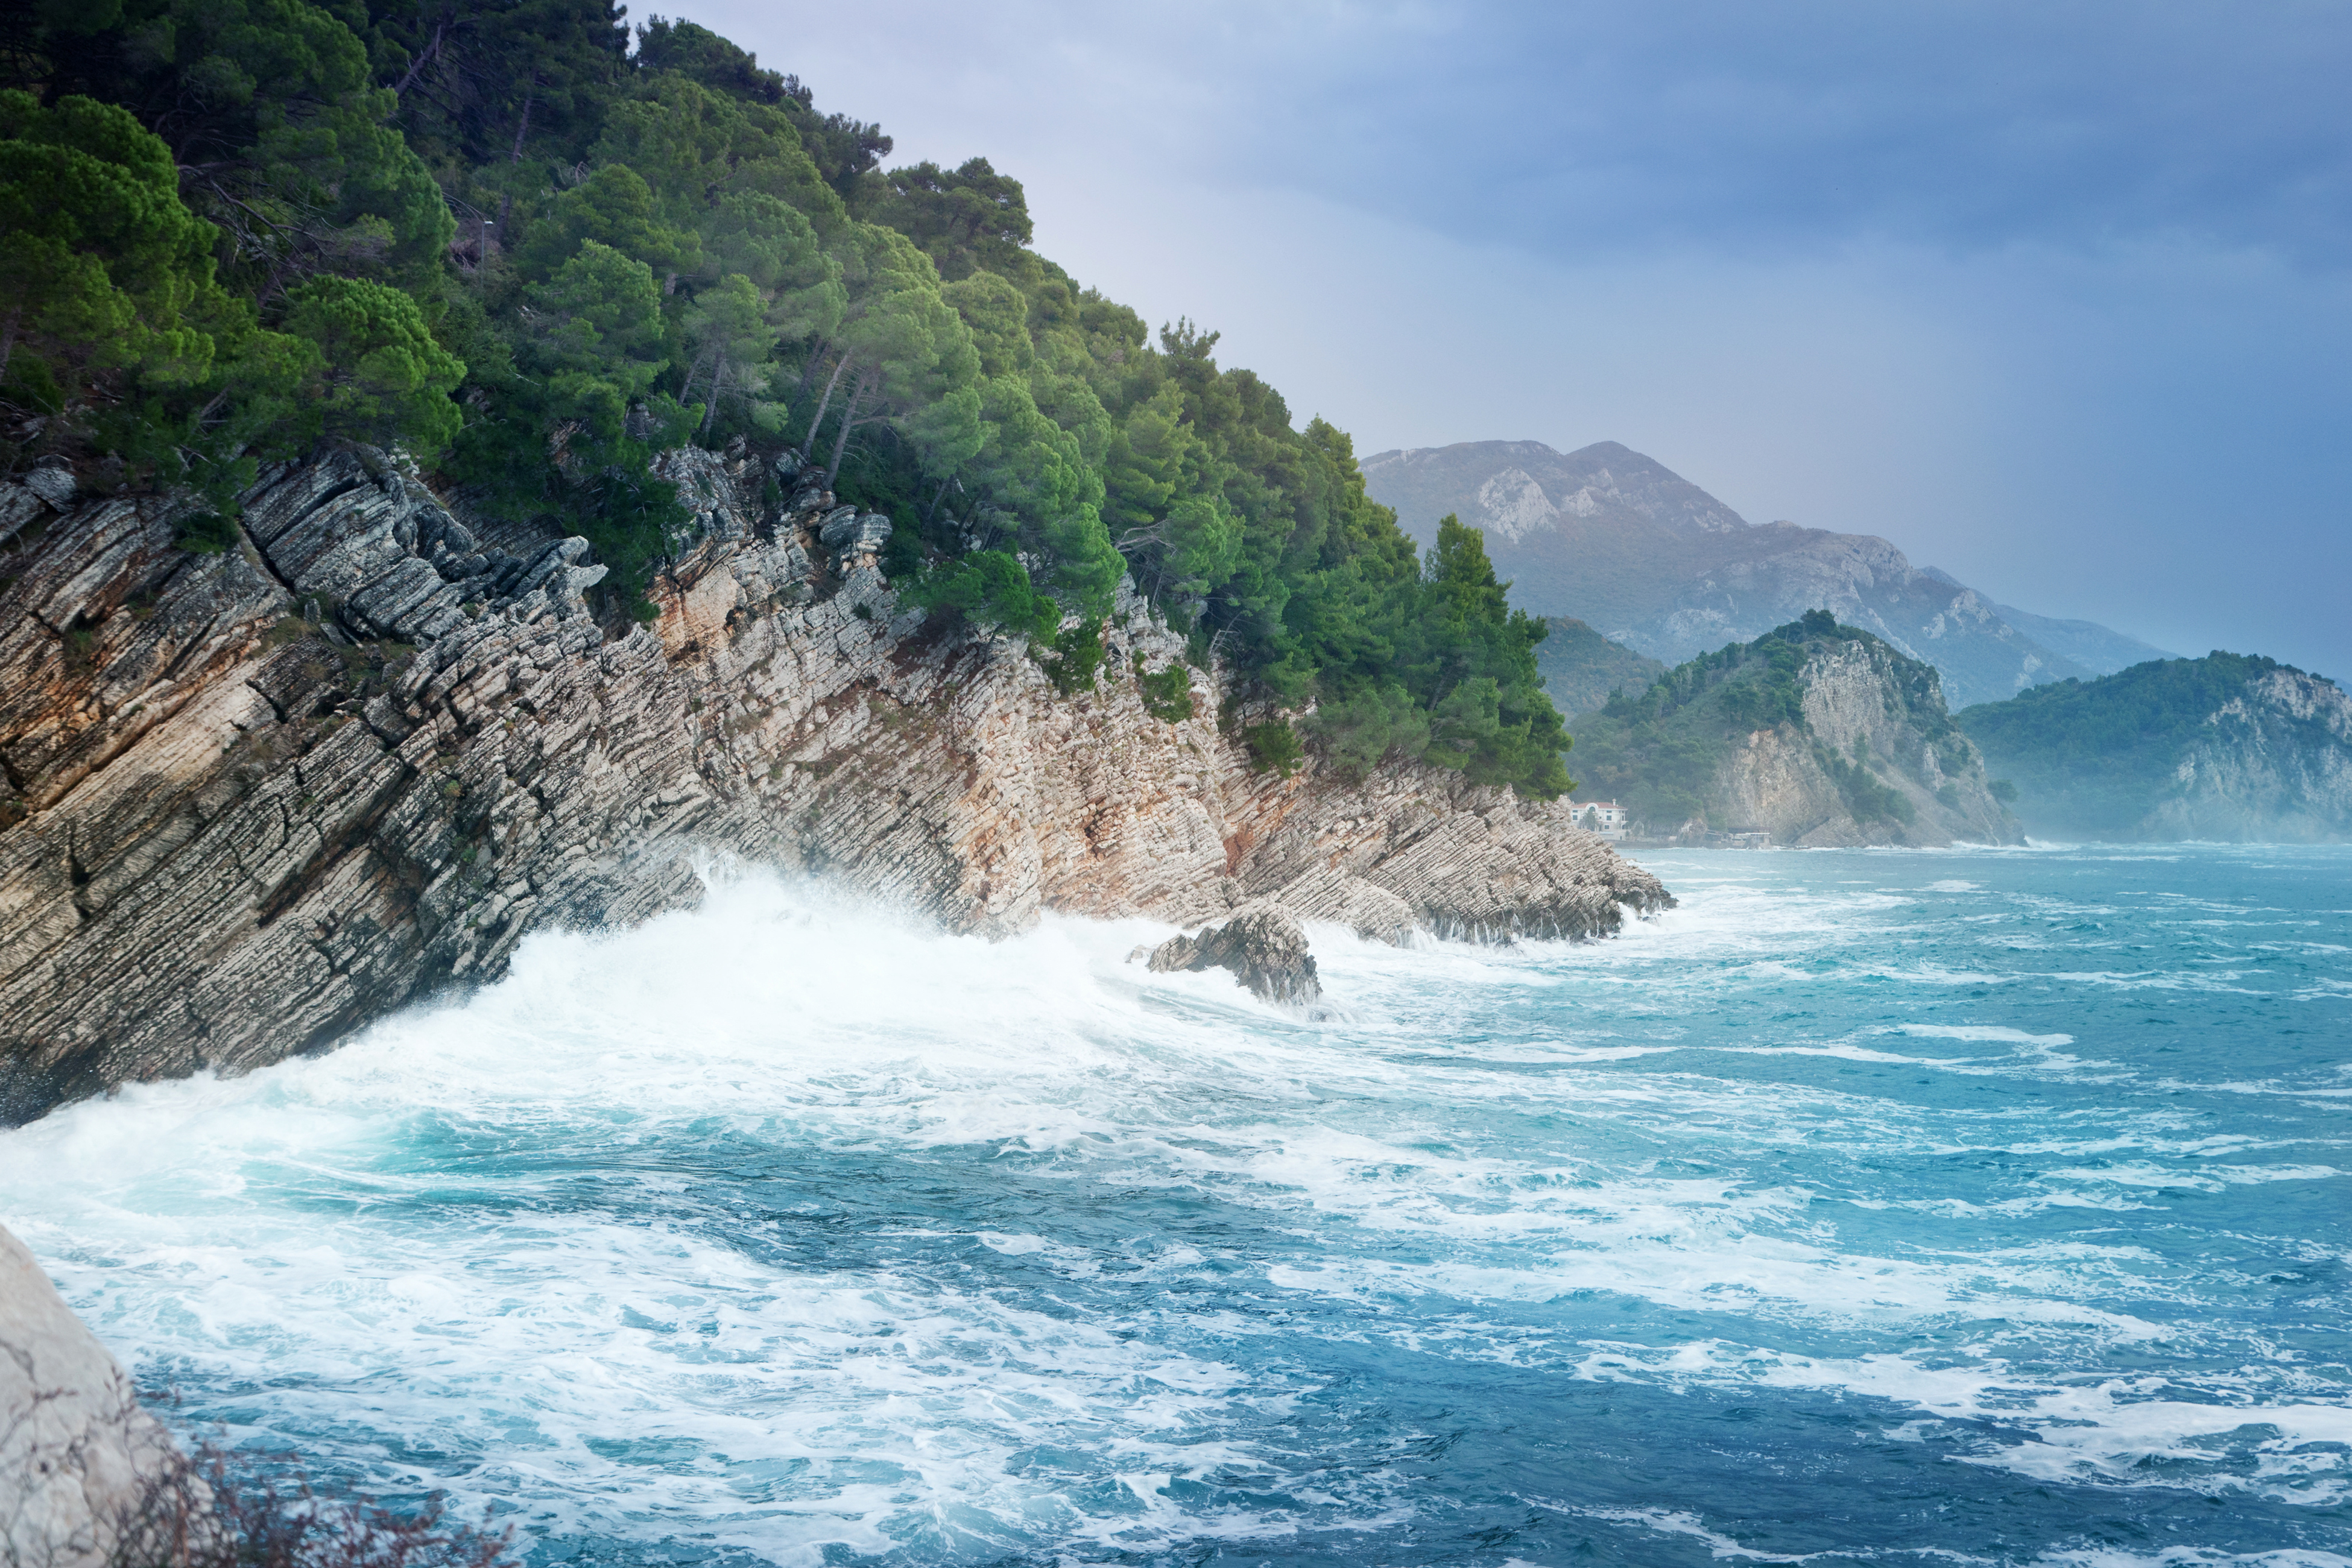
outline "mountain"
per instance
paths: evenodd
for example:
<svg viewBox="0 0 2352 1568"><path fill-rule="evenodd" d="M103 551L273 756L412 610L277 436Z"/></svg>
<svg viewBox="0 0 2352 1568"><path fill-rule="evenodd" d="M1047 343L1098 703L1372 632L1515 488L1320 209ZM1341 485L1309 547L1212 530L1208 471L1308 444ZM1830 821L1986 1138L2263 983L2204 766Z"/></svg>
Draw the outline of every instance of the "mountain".
<svg viewBox="0 0 2352 1568"><path fill-rule="evenodd" d="M1706 832L1765 832L1774 843L1812 847L1870 844L1946 845L1957 839L2015 842L2021 833L1988 778L1976 747L1952 724L1935 668L1900 653L1883 639L1816 609L1754 641L1706 654L1666 673L1637 699L1622 694L1576 722L1574 761L1585 799L1613 797L1628 808L1639 834L1687 837Z"/></svg>
<svg viewBox="0 0 2352 1568"><path fill-rule="evenodd" d="M2044 617L1996 603L1993 608L2002 618L2042 647L2099 675L2112 674L2147 661L2178 658L2181 656L2089 621Z"/></svg>
<svg viewBox="0 0 2352 1568"><path fill-rule="evenodd" d="M1938 571L1917 569L1887 540L1776 522L1759 527L1649 458L1610 441L1563 455L1541 443L1496 441L1377 453L1361 463L1369 489L1425 548L1447 512L1484 530L1496 571L1513 582L1513 601L1536 615L1576 617L1639 652L1673 663L1731 641L1753 638L1811 608L1822 608L1937 668L1955 703L1997 700L2049 680L2100 674L2114 648L2145 647L2089 623L2032 620L2056 630L2054 642L2042 642L2000 607Z"/></svg>
<svg viewBox="0 0 2352 1568"><path fill-rule="evenodd" d="M1585 622L1570 617L1549 617L1548 637L1536 649L1538 672L1552 700L1562 715L1571 717L1598 710L1621 689L1628 698L1639 697L1667 668L1664 663L1603 637Z"/></svg>
<svg viewBox="0 0 2352 1568"><path fill-rule="evenodd" d="M2041 837L2115 840L2352 841L2352 700L2333 682L2269 659L2215 651L2203 658L2149 661L2097 679L2047 684L2006 701L1969 708L1956 721L1981 749L1989 768L2016 786L2018 814Z"/></svg>

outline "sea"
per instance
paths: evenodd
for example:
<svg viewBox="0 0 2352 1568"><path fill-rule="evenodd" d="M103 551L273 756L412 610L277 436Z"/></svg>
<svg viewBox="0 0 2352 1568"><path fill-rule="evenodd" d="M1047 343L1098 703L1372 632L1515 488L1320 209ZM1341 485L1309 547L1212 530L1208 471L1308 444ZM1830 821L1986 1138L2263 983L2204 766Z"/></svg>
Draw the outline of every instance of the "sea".
<svg viewBox="0 0 2352 1568"><path fill-rule="evenodd" d="M944 935L805 883L712 868L704 905L624 933L534 936L499 984L388 1018L340 1049L247 1075L139 1087L0 1135L0 1212L180 1430L268 1464L294 1454L318 1486L493 1521L530 1564L2062 1564L2075 1568L2339 1568L2352 1552L2352 847L2040 847L2000 849L1644 853L1680 905L1594 942L1386 947L1318 927L1322 1016L1264 1006L1221 973L1153 975L1129 954L1166 927L1060 919L1003 943Z"/></svg>

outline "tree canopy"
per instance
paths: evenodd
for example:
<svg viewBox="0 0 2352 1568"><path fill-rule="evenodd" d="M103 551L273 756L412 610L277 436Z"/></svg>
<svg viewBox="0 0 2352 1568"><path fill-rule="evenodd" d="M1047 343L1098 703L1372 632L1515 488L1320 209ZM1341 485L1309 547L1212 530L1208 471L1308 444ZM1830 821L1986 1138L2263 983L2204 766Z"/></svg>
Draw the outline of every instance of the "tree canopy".
<svg viewBox="0 0 2352 1568"><path fill-rule="evenodd" d="M1510 610L1476 533L1449 521L1427 562L1365 489L1348 436L1318 418L1300 426L1273 386L1216 359L1217 334L1182 320L1158 330L1037 254L1023 184L985 158L887 168L892 140L706 27L655 16L632 32L610 0L106 0L83 11L37 6L0 38L0 279L9 283L0 395L21 419L0 460L110 451L132 459L125 482L199 482L229 500L256 460L337 438L399 443L496 513L555 516L593 541L619 608L638 615L688 517L646 465L659 447L689 441L799 453L845 498L894 515L889 571L927 604L1073 649L1092 646L1123 574L1239 680L1265 756L1296 749L1284 710L1344 773L1408 754L1539 795L1566 788L1565 734L1535 672L1543 626Z"/></svg>

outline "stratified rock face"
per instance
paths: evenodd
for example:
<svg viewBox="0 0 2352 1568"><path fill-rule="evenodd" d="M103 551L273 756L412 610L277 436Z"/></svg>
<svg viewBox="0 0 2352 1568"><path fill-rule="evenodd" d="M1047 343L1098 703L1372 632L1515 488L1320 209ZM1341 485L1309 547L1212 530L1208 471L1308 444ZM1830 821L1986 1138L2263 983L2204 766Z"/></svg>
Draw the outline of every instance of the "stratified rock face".
<svg viewBox="0 0 2352 1568"><path fill-rule="evenodd" d="M1409 912L1412 927L1449 938L1499 941L1518 937L1575 940L1615 932L1627 916L1667 908L1674 902L1657 879L1570 822L1567 802L1523 802L1507 789L1475 786L1449 771L1417 765L1382 769L1359 788L1309 787L1286 793L1279 808L1256 813L1235 845L1235 891L1242 898L1270 898L1307 918L1350 924L1365 934L1397 940L1393 905L1367 893L1391 894Z"/></svg>
<svg viewBox="0 0 2352 1568"><path fill-rule="evenodd" d="M1368 489L1424 547L1445 513L1483 530L1497 574L1514 584L1514 602L1536 616L1578 617L1612 639L1671 664L1759 635L1811 609L1825 609L1938 668L1956 704L1998 700L2035 684L2120 667L2095 661L2137 643L2088 623L2034 619L2064 645L2042 645L1987 599L1934 569L1918 569L1887 539L1777 523L1758 526L1653 459L1612 441L1561 454L1538 442L1480 442L1374 454L1361 462Z"/></svg>
<svg viewBox="0 0 2352 1568"><path fill-rule="evenodd" d="M1151 952L1148 965L1155 973L1223 968L1260 998L1282 1005L1303 1006L1319 1000L1322 994L1316 964L1300 921L1289 910L1271 900L1244 905L1222 925L1169 939Z"/></svg>
<svg viewBox="0 0 2352 1568"><path fill-rule="evenodd" d="M134 1388L118 1363L66 1305L27 1248L0 1227L0 1561L30 1568L92 1568L121 1562L168 1563L181 1559L170 1533L188 1526L191 1509L171 1506L181 1500L201 1503L203 1488L168 1433L139 1405Z"/></svg>
<svg viewBox="0 0 2352 1568"><path fill-rule="evenodd" d="M2136 836L2150 838L2313 842L2352 842L2352 698L2330 680L2284 667L2260 676L2211 715L2203 732L2176 765L2170 786L2138 826Z"/></svg>
<svg viewBox="0 0 2352 1568"><path fill-rule="evenodd" d="M51 503L0 486L0 518L26 512L0 558L0 1115L15 1121L128 1080L254 1066L324 1045L418 994L496 976L529 929L629 922L700 898L697 862L714 856L818 873L962 931L1018 931L1046 909L1197 923L1267 895L1301 915L1393 935L1401 921L1452 934L1594 936L1668 899L1657 882L1546 807L1419 767L1380 775L1362 790L1257 773L1206 717L1169 723L1149 714L1128 671L1165 669L1183 648L1128 594L1107 631L1108 676L1096 690L1060 697L1022 646L933 625L898 605L873 563L888 520L843 508L803 475L772 515L754 505L767 475L705 451L662 458L698 519L652 626L601 627L579 597L598 574L576 540L488 547L399 464L361 450L275 474L249 501L241 548L209 557L173 548L173 508L156 499ZM1217 712L1216 678L1196 673L1195 712Z"/></svg>

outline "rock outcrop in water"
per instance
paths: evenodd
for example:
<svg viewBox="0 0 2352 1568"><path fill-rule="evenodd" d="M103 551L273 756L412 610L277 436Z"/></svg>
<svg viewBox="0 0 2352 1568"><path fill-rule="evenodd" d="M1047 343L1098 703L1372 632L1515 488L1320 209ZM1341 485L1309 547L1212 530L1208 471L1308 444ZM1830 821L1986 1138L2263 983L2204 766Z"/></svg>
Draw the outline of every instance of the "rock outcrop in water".
<svg viewBox="0 0 2352 1568"><path fill-rule="evenodd" d="M1322 994L1316 963L1297 917L1278 902L1262 901L1244 906L1223 924L1191 934L1173 937L1151 952L1148 965L1155 973L1223 968L1260 998L1284 1005L1305 1005L1319 1000Z"/></svg>
<svg viewBox="0 0 2352 1568"><path fill-rule="evenodd" d="M0 1228L0 1561L25 1568L96 1568L110 1563L179 1561L173 1541L156 1535L166 1515L183 1531L190 1510L154 1509L152 1504L175 1489L204 1489L169 1433L140 1405L129 1376L64 1302L30 1251L5 1228Z"/></svg>
<svg viewBox="0 0 2352 1568"><path fill-rule="evenodd" d="M771 511L755 503L770 476L699 449L662 459L698 519L650 627L601 625L580 596L599 576L579 540L478 534L404 467L364 448L271 473L248 502L236 548L205 556L175 545L188 503L0 488L0 1114L12 1121L129 1080L254 1066L323 1046L414 996L496 976L529 930L634 921L700 897L697 863L716 856L819 873L963 931L1011 933L1048 910L1198 923L1268 897L1305 917L1465 936L1594 936L1669 900L1657 880L1570 825L1565 805L1531 803L1424 766L1382 771L1362 788L1256 772L1210 718L1155 719L1128 672L1168 668L1184 649L1129 593L1107 630L1107 679L1094 689L1062 697L1023 646L932 623L898 604L873 562L888 525L803 483ZM1196 671L1195 712L1218 711L1218 674Z"/></svg>

